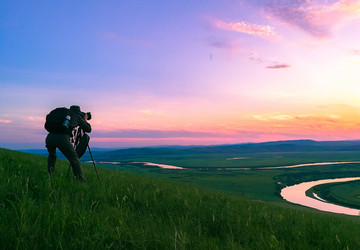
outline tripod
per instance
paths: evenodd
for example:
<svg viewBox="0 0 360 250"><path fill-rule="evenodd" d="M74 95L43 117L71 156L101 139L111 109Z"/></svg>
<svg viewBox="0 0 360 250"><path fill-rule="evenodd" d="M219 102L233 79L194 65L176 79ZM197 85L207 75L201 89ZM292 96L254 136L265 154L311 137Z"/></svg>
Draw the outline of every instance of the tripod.
<svg viewBox="0 0 360 250"><path fill-rule="evenodd" d="M100 178L98 174L97 169L95 165L95 162L93 158L91 150L89 145L89 143L87 147L88 149L90 154L93 164L97 177L100 183L101 183Z"/></svg>
<svg viewBox="0 0 360 250"><path fill-rule="evenodd" d="M74 129L72 140L74 148L80 159L82 156L86 151L86 149L88 149L91 157L96 174L99 181L101 184L100 178L98 174L94 159L90 148L89 143L90 137L78 127ZM70 170L70 166L72 165L69 164L67 175L68 176ZM83 141L81 140L82 138L83 140ZM82 143L81 144L81 145L78 144ZM87 145L86 146L86 147L83 146Z"/></svg>

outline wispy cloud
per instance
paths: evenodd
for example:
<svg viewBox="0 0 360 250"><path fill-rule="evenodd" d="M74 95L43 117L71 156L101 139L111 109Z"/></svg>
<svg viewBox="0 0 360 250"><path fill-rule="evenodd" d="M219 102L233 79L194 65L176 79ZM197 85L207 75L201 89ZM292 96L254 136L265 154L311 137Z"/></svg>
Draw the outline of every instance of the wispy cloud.
<svg viewBox="0 0 360 250"><path fill-rule="evenodd" d="M207 44L214 48L224 50L231 52L235 52L239 51L240 46L238 42L233 39L223 38L214 37L210 37L206 39Z"/></svg>
<svg viewBox="0 0 360 250"><path fill-rule="evenodd" d="M162 111L158 111L150 109L145 109L147 110L142 110L141 113L151 116L154 115L158 115L163 113Z"/></svg>
<svg viewBox="0 0 360 250"><path fill-rule="evenodd" d="M40 116L28 116L27 119L28 121L35 122L43 122L44 121L44 117Z"/></svg>
<svg viewBox="0 0 360 250"><path fill-rule="evenodd" d="M250 60L255 62L259 64L266 65L265 68L270 69L284 69L289 68L292 66L289 64L280 62L276 60L270 60L261 58L256 51L254 51L248 55L248 57Z"/></svg>
<svg viewBox="0 0 360 250"><path fill-rule="evenodd" d="M360 17L360 1L356 0L341 0L334 3L330 3L327 1L320 1L298 0L269 0L265 1L261 1L260 4L270 16L272 18L280 20L284 23L291 26L302 30L310 34L315 37L323 39L333 37L332 31L338 26L341 25L348 20L355 19Z"/></svg>
<svg viewBox="0 0 360 250"><path fill-rule="evenodd" d="M113 39L117 39L119 38L118 34L117 34L114 32L102 32L98 34L100 35L100 37L104 38L102 39L107 39L111 40Z"/></svg>
<svg viewBox="0 0 360 250"><path fill-rule="evenodd" d="M226 22L219 20L213 20L213 25L217 28L225 30L234 31L247 34L252 35L258 36L265 39L273 40L278 39L278 35L275 31L274 28L268 25L260 25L246 22L242 21L238 22Z"/></svg>
<svg viewBox="0 0 360 250"><path fill-rule="evenodd" d="M195 131L179 130L148 130L126 129L124 130L115 130L107 132L95 131L94 130L93 137L102 138L188 138L186 137L193 138L201 138L214 137L218 137L219 135L218 133L210 132Z"/></svg>
<svg viewBox="0 0 360 250"><path fill-rule="evenodd" d="M357 50L350 50L350 54L354 55L355 56L360 56L360 50L359 49Z"/></svg>
<svg viewBox="0 0 360 250"><path fill-rule="evenodd" d="M1 120L0 118L0 123L4 123L5 124L13 122L10 120Z"/></svg>
<svg viewBox="0 0 360 250"><path fill-rule="evenodd" d="M272 113L256 114L251 117L256 120L265 121L272 122L270 121L277 122L281 122L293 121L305 123L304 122L311 124L311 126L315 126L315 124L320 125L324 123L332 124L337 123L342 119L342 116L338 115L330 114L321 115L307 114L298 114L294 115L278 112L270 112Z"/></svg>
<svg viewBox="0 0 360 250"><path fill-rule="evenodd" d="M253 118L257 120L265 121L274 120L290 120L295 118L294 116L286 114L276 113L269 113L265 114L259 114L253 115Z"/></svg>
<svg viewBox="0 0 360 250"><path fill-rule="evenodd" d="M273 64L275 65L270 65L265 67L265 68L272 69L283 69L291 67L291 65L285 64Z"/></svg>

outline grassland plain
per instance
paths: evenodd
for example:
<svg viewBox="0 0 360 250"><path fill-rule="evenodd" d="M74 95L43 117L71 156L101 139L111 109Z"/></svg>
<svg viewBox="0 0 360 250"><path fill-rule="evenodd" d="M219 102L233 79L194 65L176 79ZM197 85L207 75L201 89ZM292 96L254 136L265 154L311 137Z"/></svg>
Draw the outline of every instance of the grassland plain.
<svg viewBox="0 0 360 250"><path fill-rule="evenodd" d="M92 165L84 166L84 171L89 183L79 183L66 176L68 161L58 161L56 174L50 178L46 172L46 157L0 149L0 245L2 249L360 249L360 220L356 217L328 214L286 204L274 204L244 199L236 196L186 185L102 168L98 168L102 181L100 185Z"/></svg>
<svg viewBox="0 0 360 250"><path fill-rule="evenodd" d="M119 153L115 151L112 154L100 152L94 152L94 156L96 160L105 161L125 161L129 162L136 161L150 162L156 160L157 163L173 165L193 169L216 169L220 167L225 168L248 168L269 167L273 167L319 162L340 161L359 161L359 151L332 151L300 152L257 152L243 153L240 151L236 153L215 153L211 154L207 153L188 153L190 152L174 154L166 154L166 150L164 153L151 155L152 154L142 149L138 149L137 154L133 153L134 154L123 153L120 149ZM89 155L85 155L84 158L91 160Z"/></svg>
<svg viewBox="0 0 360 250"><path fill-rule="evenodd" d="M317 166L306 166L298 168L278 169L259 169L259 167L271 167L286 166L305 163L326 162L349 161L359 161L359 152L349 151L345 152L341 151L326 152L322 151L315 152L277 152L234 154L233 153L184 155L158 155L134 158L125 156L105 159L118 163L99 163L99 165L111 169L132 173L139 175L154 177L203 188L217 190L249 199L271 202L284 202L280 195L280 191L283 187L303 182L324 179L346 177L360 176L360 164L344 164ZM182 170L168 170L131 162L152 162L180 166L187 169ZM236 160L230 160L232 157L241 158Z"/></svg>

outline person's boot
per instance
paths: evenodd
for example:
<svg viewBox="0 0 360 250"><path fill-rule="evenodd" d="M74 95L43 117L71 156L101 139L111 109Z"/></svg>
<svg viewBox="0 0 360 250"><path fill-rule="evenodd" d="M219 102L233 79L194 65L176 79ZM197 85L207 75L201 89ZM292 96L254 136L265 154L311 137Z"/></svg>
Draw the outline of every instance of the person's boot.
<svg viewBox="0 0 360 250"><path fill-rule="evenodd" d="M86 183L86 179L85 178L82 170L81 165L79 166L72 166L74 175L76 180Z"/></svg>
<svg viewBox="0 0 360 250"><path fill-rule="evenodd" d="M55 163L54 165L52 160L48 160L48 173L50 176L54 173L55 169Z"/></svg>
<svg viewBox="0 0 360 250"><path fill-rule="evenodd" d="M81 182L86 183L87 183L86 179L82 173L79 175L75 176L75 179Z"/></svg>

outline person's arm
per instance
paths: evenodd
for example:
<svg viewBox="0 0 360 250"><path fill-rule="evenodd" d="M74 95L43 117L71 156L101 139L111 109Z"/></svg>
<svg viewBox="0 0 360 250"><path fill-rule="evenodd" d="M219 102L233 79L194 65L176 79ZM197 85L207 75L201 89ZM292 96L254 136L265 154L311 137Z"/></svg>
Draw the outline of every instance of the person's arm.
<svg viewBox="0 0 360 250"><path fill-rule="evenodd" d="M82 130L87 133L90 133L92 129L90 124L87 121L87 116L86 113L84 118L80 117L79 121L79 125Z"/></svg>
<svg viewBox="0 0 360 250"><path fill-rule="evenodd" d="M91 125L83 118L87 118L87 116L83 117L78 114L73 114L70 121L70 130L72 130L76 127L79 126L84 132L89 133L91 132Z"/></svg>

